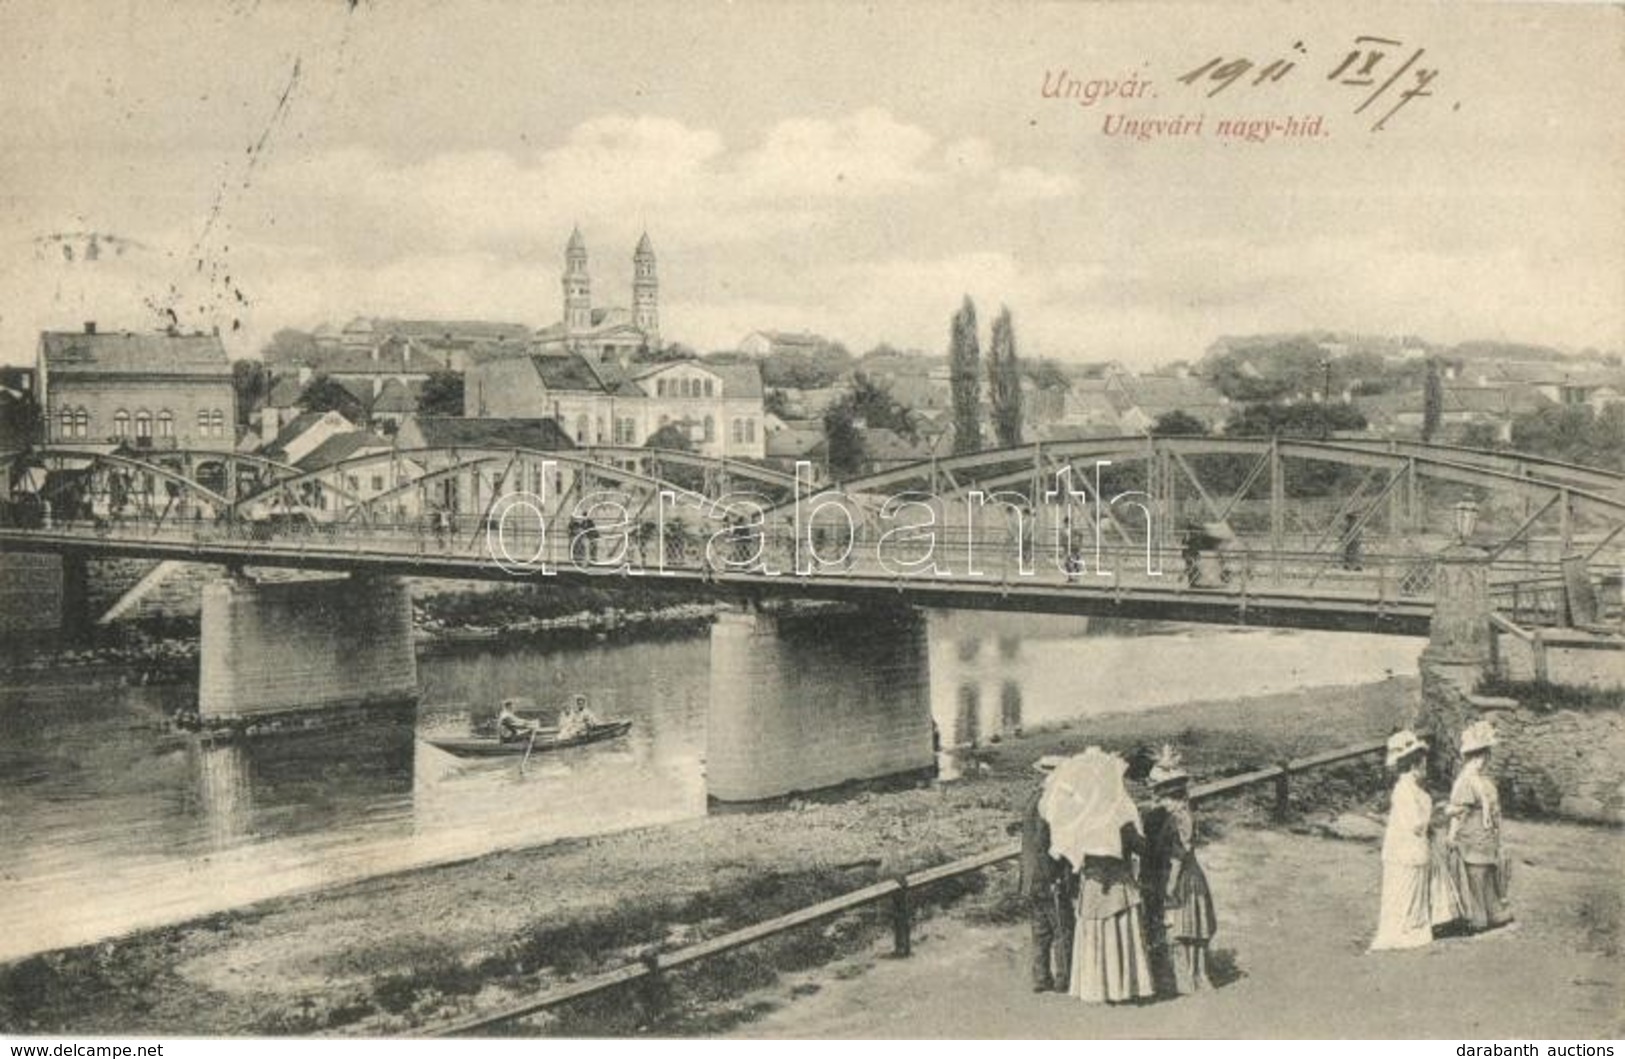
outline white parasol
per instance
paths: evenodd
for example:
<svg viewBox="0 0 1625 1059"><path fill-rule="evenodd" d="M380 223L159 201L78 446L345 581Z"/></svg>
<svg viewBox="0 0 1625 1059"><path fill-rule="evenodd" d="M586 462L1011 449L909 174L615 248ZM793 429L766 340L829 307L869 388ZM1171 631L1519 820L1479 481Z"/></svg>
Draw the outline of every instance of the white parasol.
<svg viewBox="0 0 1625 1059"><path fill-rule="evenodd" d="M1121 831L1125 824L1140 828L1138 811L1126 789L1123 778L1128 766L1124 760L1097 747L1091 747L1058 765L1045 783L1038 810L1050 828L1051 856L1064 857L1076 870L1081 868L1084 856L1122 857Z"/></svg>

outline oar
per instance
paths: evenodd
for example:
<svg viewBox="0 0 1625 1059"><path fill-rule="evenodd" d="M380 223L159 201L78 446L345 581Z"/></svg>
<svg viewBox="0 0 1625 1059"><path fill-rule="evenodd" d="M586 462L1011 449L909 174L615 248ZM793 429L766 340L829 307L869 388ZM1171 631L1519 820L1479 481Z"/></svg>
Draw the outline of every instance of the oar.
<svg viewBox="0 0 1625 1059"><path fill-rule="evenodd" d="M527 744L527 748L521 762L520 773L523 775L534 745L536 731L533 727L530 732L529 740Z"/></svg>

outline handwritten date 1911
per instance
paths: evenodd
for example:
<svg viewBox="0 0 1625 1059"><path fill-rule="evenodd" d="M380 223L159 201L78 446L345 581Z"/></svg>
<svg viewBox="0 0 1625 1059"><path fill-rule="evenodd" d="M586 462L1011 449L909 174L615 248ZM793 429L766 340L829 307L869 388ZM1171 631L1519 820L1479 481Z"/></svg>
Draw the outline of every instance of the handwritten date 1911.
<svg viewBox="0 0 1625 1059"><path fill-rule="evenodd" d="M1372 124L1371 131L1379 131L1397 111L1413 99L1431 96L1430 86L1439 73L1438 69L1427 69L1416 65L1426 51L1420 47L1379 84L1376 79L1394 64L1388 60L1388 49L1405 47L1399 40L1362 34L1355 38L1354 46L1325 78L1344 85L1375 88L1355 110L1356 114L1364 113L1408 72L1414 77L1414 83L1402 89L1393 105ZM1293 44L1288 57L1276 59L1261 67L1249 59L1216 57L1178 78L1179 82L1193 86L1213 86L1205 93L1210 98L1229 88L1242 78L1250 78L1250 88L1282 80L1297 66L1297 57L1309 54L1302 41Z"/></svg>

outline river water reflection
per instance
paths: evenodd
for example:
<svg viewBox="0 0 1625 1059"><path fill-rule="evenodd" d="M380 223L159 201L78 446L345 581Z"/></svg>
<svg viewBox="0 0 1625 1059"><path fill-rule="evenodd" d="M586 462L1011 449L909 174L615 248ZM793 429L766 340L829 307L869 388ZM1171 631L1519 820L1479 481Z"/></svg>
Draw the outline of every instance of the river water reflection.
<svg viewBox="0 0 1625 1059"><path fill-rule="evenodd" d="M167 713L195 702L195 687L133 687L117 669L12 673L0 691L0 827L8 856L0 870L0 960L177 919L260 898L499 849L691 818L707 812L704 764L710 647L704 631L676 639L547 649L536 646L466 649L421 658L424 705L355 729L208 747L164 729ZM1175 626L1113 625L1062 619L933 614L920 666L943 747L941 775L953 779L960 749L1070 717L1413 673L1420 643L1410 639ZM575 690L586 690L598 715L635 721L627 738L517 761L456 759L424 742L424 736L464 734L505 696L529 696L547 708Z"/></svg>

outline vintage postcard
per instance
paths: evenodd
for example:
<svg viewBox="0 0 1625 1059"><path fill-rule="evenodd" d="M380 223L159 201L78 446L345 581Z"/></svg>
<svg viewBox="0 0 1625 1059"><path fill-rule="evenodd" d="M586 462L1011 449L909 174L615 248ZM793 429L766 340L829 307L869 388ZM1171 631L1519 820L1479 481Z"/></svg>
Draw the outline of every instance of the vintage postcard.
<svg viewBox="0 0 1625 1059"><path fill-rule="evenodd" d="M1625 15L1593 3L521 3L502 0L0 0L0 1034L17 1049L79 1041L151 1049L181 1038L1326 1038L1448 1041L1458 1055L1596 1054L1621 1033L1625 752Z"/></svg>

